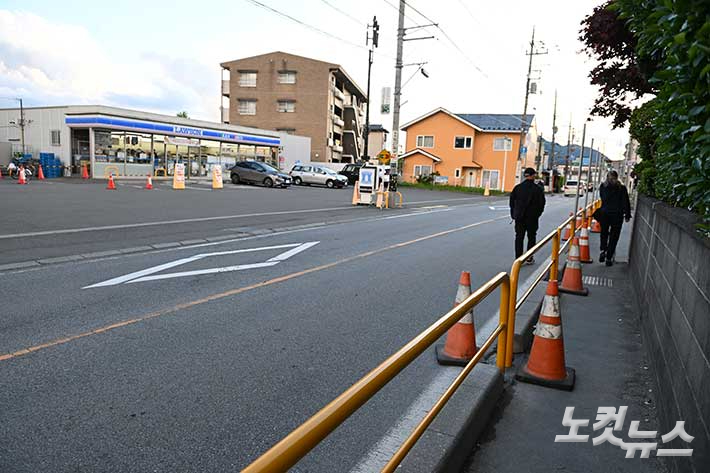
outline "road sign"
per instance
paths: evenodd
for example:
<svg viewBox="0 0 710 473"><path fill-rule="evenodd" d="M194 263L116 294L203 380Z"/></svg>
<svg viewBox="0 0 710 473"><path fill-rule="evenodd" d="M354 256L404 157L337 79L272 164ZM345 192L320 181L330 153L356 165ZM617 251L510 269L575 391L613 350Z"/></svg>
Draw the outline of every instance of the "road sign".
<svg viewBox="0 0 710 473"><path fill-rule="evenodd" d="M86 289L124 284L143 282L217 273L230 272L274 266L318 244L318 240L313 242L299 243L234 250L200 254L166 263L84 287ZM179 272L156 274L169 269L211 257L272 250L289 249L265 261L247 264Z"/></svg>
<svg viewBox="0 0 710 473"><path fill-rule="evenodd" d="M185 167L184 163L176 163L174 168L173 185L173 189L179 189L177 190L185 189Z"/></svg>

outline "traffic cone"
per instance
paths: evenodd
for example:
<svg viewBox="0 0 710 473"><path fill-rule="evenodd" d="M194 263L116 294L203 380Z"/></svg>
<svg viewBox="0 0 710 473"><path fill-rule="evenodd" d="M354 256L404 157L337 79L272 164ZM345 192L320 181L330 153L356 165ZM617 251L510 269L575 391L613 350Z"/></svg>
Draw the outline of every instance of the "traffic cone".
<svg viewBox="0 0 710 473"><path fill-rule="evenodd" d="M360 181L356 181L353 186L352 205L357 205L360 203L359 182Z"/></svg>
<svg viewBox="0 0 710 473"><path fill-rule="evenodd" d="M152 177L149 173L149 175L147 175L147 180L145 188L147 190L152 190L153 188L152 181Z"/></svg>
<svg viewBox="0 0 710 473"><path fill-rule="evenodd" d="M38 177L37 175L38 180L44 180L45 178L42 168L41 164L39 164L38 167Z"/></svg>
<svg viewBox="0 0 710 473"><path fill-rule="evenodd" d="M580 233L579 244L579 255L581 263L592 263L593 261L590 256L589 239L589 235L588 230L586 226L583 226Z"/></svg>
<svg viewBox="0 0 710 473"><path fill-rule="evenodd" d="M483 195L486 196L490 196L490 183L488 182L487 181L484 188L484 192Z"/></svg>
<svg viewBox="0 0 710 473"><path fill-rule="evenodd" d="M559 291L572 294L586 296L588 295L588 289L583 287L582 274L580 259L579 239L574 237L569 251L561 286L559 287Z"/></svg>
<svg viewBox="0 0 710 473"><path fill-rule="evenodd" d="M520 381L563 390L571 391L574 387L575 377L575 370L565 365L564 347L560 309L559 297L557 281L551 279L548 283L546 294L543 301L538 322L535 329L532 347L527 362L516 373L515 378Z"/></svg>
<svg viewBox="0 0 710 473"><path fill-rule="evenodd" d="M86 164L82 164L82 176L81 174L82 179L89 179L89 175L87 166Z"/></svg>
<svg viewBox="0 0 710 473"><path fill-rule="evenodd" d="M438 363L442 365L449 365L464 366L471 360L478 350L476 343L475 329L473 318L473 311L471 310L465 315L448 331L445 344L440 344L435 347L436 355ZM456 307L466 299L471 293L471 280L469 272L464 271L461 273L454 305Z"/></svg>
<svg viewBox="0 0 710 473"><path fill-rule="evenodd" d="M580 229L582 227L583 223L583 219L582 215L578 213L576 217L576 221L575 223L576 229ZM580 212L582 210L581 207L579 208Z"/></svg>
<svg viewBox="0 0 710 473"><path fill-rule="evenodd" d="M565 225L565 230L562 239L565 241L569 240L571 232L570 229L570 225L568 224L569 225ZM573 214L571 211L569 215L571 217Z"/></svg>
<svg viewBox="0 0 710 473"><path fill-rule="evenodd" d="M25 173L24 166L20 166L18 172L18 184L27 184Z"/></svg>
<svg viewBox="0 0 710 473"><path fill-rule="evenodd" d="M591 227L591 233L600 233L601 231L601 226L599 222L594 218L592 218Z"/></svg>
<svg viewBox="0 0 710 473"><path fill-rule="evenodd" d="M108 184L106 189L109 190L116 190L116 186L113 177L112 173L109 177Z"/></svg>

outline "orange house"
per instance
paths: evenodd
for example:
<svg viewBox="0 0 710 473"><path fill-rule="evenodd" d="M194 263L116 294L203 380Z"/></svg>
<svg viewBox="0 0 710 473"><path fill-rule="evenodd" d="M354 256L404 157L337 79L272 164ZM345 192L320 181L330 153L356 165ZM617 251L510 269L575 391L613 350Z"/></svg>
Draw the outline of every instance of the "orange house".
<svg viewBox="0 0 710 473"><path fill-rule="evenodd" d="M406 131L406 152L401 156L403 181L415 183L418 176L439 172L438 182L457 186L484 187L487 181L492 189L510 191L520 179L521 168L534 161L537 140L533 116L527 116L526 135L526 162L518 162L519 141L523 115L503 114L454 114L443 108L439 108L404 125L401 130Z"/></svg>

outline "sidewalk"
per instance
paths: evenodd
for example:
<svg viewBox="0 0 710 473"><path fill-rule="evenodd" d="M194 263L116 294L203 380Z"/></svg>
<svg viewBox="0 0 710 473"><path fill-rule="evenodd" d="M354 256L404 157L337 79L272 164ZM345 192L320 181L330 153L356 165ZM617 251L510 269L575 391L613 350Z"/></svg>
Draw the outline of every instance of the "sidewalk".
<svg viewBox="0 0 710 473"><path fill-rule="evenodd" d="M639 430L658 430L653 378L648 370L637 316L633 309L628 267L628 260L631 226L625 223L617 251L617 264L608 268L598 262L599 235L591 234L590 246L595 263L583 265L585 287L589 288L589 297L561 294L561 316L563 321L566 365L576 369L576 383L572 393L514 381L511 371L506 376L508 384L491 422L472 452L464 472L630 472L666 472L665 463L652 452L650 458L640 459L637 451L634 459L625 459L626 451L607 442L594 447L591 440L603 432L593 430L598 406L629 406L622 430L613 432L615 436L629 442L628 433L631 421L640 420ZM575 406L573 419L590 419L588 427L580 427L579 434L590 436L586 443L554 443L555 435L569 434L569 428L561 425L566 406ZM526 358L519 355L514 362L516 366ZM658 432L658 442L666 432Z"/></svg>

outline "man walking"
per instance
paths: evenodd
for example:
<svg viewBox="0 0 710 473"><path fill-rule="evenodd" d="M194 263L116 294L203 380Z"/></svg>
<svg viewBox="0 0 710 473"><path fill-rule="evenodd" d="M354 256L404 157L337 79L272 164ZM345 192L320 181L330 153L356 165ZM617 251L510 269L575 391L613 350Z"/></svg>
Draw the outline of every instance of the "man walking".
<svg viewBox="0 0 710 473"><path fill-rule="evenodd" d="M606 266L612 266L615 260L615 252L624 220L628 222L631 218L629 197L628 192L625 186L619 182L617 171L612 170L607 175L606 181L599 187L599 194L601 198L602 204L598 211L600 215L599 221L601 226L600 241L600 262L605 262Z"/></svg>
<svg viewBox="0 0 710 473"><path fill-rule="evenodd" d="M510 202L509 200L511 218L515 221L515 254L517 259L524 253L523 248L523 241L526 234L528 239L527 250L531 249L536 243L536 235L538 228L538 222L540 215L544 212L545 202L544 190L535 183L536 170L532 168L525 168L524 173L525 181L515 186L510 195ZM534 259L531 255L525 262L527 264L534 264Z"/></svg>

